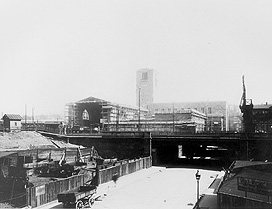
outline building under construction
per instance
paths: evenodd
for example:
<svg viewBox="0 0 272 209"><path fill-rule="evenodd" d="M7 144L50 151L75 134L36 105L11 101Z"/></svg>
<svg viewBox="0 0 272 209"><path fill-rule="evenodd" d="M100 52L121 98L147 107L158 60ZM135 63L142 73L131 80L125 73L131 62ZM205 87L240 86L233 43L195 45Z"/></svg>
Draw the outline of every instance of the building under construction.
<svg viewBox="0 0 272 209"><path fill-rule="evenodd" d="M130 131L167 132L190 133L203 132L205 129L205 124L207 118L205 114L193 109L185 109L181 111L173 113L156 113L152 116L150 116L149 111L141 107L132 107L114 103L93 97L89 97L74 103L70 103L66 105L65 118L65 124L69 126L73 132L85 132L90 133L110 131Z"/></svg>
<svg viewBox="0 0 272 209"><path fill-rule="evenodd" d="M106 131L107 124L111 124L114 123L117 129L119 121L126 121L146 119L148 111L145 109L138 107L131 107L126 105L122 105L114 103L104 100L93 97L89 97L74 103L70 103L66 104L65 109L65 122L68 126L73 127L78 127L82 130L98 131L102 129L102 130Z"/></svg>

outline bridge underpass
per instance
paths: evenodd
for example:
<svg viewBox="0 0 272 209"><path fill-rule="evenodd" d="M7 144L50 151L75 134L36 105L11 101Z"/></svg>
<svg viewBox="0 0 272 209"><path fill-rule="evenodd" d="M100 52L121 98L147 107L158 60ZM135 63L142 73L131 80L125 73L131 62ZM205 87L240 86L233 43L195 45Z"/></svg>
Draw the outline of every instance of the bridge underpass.
<svg viewBox="0 0 272 209"><path fill-rule="evenodd" d="M230 164L234 160L239 158L240 148L240 140L236 138L223 138L219 136L208 136L190 135L188 136L176 136L172 137L166 136L152 136L152 155L154 164L184 164L192 163L196 159L202 163L207 162L207 164L212 163Z"/></svg>
<svg viewBox="0 0 272 209"><path fill-rule="evenodd" d="M176 164L191 163L193 159L204 160L205 158L211 160L208 162L219 162L224 164L228 164L235 160L249 160L251 159L264 161L265 160L272 161L272 137L267 135L255 135L250 137L243 134L232 134L228 133L212 134L196 134L175 136L170 134L168 135L156 134L158 135L152 135L148 132L116 132L91 135L62 135L43 132L42 134L61 140L68 141L71 143L90 147L94 146L101 156L105 158L110 158L129 159L149 156L152 152L153 165L169 164Z"/></svg>
<svg viewBox="0 0 272 209"><path fill-rule="evenodd" d="M226 167L228 165L235 160L255 160L266 161L264 160L272 161L272 137L267 135L261 135L257 134L252 136L247 136L244 134L222 133L218 134L200 134L176 136L168 135L152 135L152 148L153 164L187 164L193 163L193 159L197 160L201 163L217 163Z"/></svg>

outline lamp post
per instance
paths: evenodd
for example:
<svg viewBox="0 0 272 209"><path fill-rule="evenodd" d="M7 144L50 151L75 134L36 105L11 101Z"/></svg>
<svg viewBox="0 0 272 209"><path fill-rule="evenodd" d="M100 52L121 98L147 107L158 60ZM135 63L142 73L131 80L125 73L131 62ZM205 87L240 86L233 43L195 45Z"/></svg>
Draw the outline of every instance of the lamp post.
<svg viewBox="0 0 272 209"><path fill-rule="evenodd" d="M199 199L199 182L201 175L200 176L199 171L198 169L195 175L197 183L197 202Z"/></svg>

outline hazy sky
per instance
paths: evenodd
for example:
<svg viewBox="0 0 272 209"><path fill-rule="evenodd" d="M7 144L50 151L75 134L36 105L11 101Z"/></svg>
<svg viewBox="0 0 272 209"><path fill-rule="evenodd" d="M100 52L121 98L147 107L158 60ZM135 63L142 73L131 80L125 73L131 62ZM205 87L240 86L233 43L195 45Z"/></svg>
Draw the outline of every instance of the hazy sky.
<svg viewBox="0 0 272 209"><path fill-rule="evenodd" d="M101 0L76 1L64 0L24 1L0 0L0 85L1 91L0 112L24 114L26 103L29 112L35 107L35 114L63 113L65 103L76 101L91 96L100 98L123 104L136 105L136 70L143 68L151 68L156 71L157 83L155 98L156 102L208 101L225 100L232 104L239 104L242 92L242 74L246 77L247 97L253 99L254 105L272 101L272 1L206 0L171 1L147 0L122 1L114 0L105 1Z"/></svg>

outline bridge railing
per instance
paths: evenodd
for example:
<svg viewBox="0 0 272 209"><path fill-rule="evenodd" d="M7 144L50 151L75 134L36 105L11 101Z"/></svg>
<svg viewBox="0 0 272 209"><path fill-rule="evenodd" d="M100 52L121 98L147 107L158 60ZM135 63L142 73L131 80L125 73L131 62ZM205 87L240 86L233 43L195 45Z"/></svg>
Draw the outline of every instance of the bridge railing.
<svg viewBox="0 0 272 209"><path fill-rule="evenodd" d="M242 134L240 133L227 132L213 133L204 132L196 133L188 133L172 132L151 132L151 136L161 136L165 137L170 136L168 137L183 136L205 136L224 137L238 137Z"/></svg>

